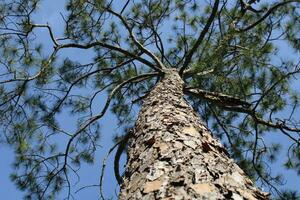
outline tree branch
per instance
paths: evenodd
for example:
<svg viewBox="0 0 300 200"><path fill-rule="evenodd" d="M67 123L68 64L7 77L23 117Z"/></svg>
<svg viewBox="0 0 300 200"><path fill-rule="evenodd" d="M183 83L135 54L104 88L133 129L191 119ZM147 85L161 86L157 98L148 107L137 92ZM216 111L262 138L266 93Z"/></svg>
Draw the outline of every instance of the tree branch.
<svg viewBox="0 0 300 200"><path fill-rule="evenodd" d="M72 43L66 44L59 46L60 49L67 48L72 48L87 49L92 48L96 46L100 46L111 50L119 52L123 54L132 58L134 58L144 64L145 64L156 71L161 72L163 71L158 67L154 65L154 64L143 58L139 56L135 53L132 53L126 50L119 47L104 43L100 41L96 41L98 42L94 42L87 44L80 44Z"/></svg>
<svg viewBox="0 0 300 200"><path fill-rule="evenodd" d="M211 92L198 89L184 89L184 92L191 95L199 97L226 110L236 112L247 114L252 117L253 120L257 123L263 125L280 130L281 130L282 133L286 135L294 141L299 144L300 144L300 140L298 140L286 132L287 131L300 133L300 128L291 127L286 125L284 121L277 121L276 123L270 122L272 121L267 121L257 116L257 113L251 107L250 109L251 104L247 102L234 97L232 97L228 95Z"/></svg>
<svg viewBox="0 0 300 200"><path fill-rule="evenodd" d="M184 91L185 92L192 95L197 96L204 99L214 103L214 104L218 104L228 106L240 106L248 108L252 105L251 104L238 98L225 94L220 93L216 92L212 92L204 90L191 88L185 88Z"/></svg>
<svg viewBox="0 0 300 200"><path fill-rule="evenodd" d="M181 68L179 72L180 76L182 76L184 71L188 66L191 61L194 54L202 42L212 23L217 13L219 4L219 0L215 0L215 2L210 16L204 28L201 32L196 42L193 47L189 50L187 54L184 62L182 67Z"/></svg>
<svg viewBox="0 0 300 200"><path fill-rule="evenodd" d="M122 154L125 149L127 143L129 139L132 135L133 130L129 130L126 134L118 143L119 144L114 160L114 171L116 179L117 180L119 185L121 185L123 181L122 177L120 175L119 168L119 164L120 158Z"/></svg>
<svg viewBox="0 0 300 200"><path fill-rule="evenodd" d="M97 73L101 72L105 72L109 71L110 74L113 70L114 70L123 66L130 63L136 59L132 58L116 65L116 66L109 68L104 68L95 70L83 75L78 78L72 83L71 84L62 99L61 98L49 114L49 116L52 116L61 106L65 100L68 96L74 86L81 81L81 80L86 79L90 76Z"/></svg>
<svg viewBox="0 0 300 200"><path fill-rule="evenodd" d="M146 48L138 41L133 33L132 29L126 21L124 17L122 15L115 12L109 8L107 8L107 11L115 16L120 19L123 24L129 33L129 34L133 41L141 51L142 51L153 59L158 66L158 68L163 69L165 68L164 65L157 56L156 56L150 51Z"/></svg>
<svg viewBox="0 0 300 200"><path fill-rule="evenodd" d="M199 76L203 76L214 72L214 71L213 67L212 69L204 70L206 71L196 72L196 70L192 69L188 69L183 72L183 78L186 79L192 77L194 75Z"/></svg>
<svg viewBox="0 0 300 200"><path fill-rule="evenodd" d="M298 144L300 144L300 139L297 139L293 137L288 133L285 131L295 132L300 133L300 128L294 128L286 125L284 121L277 121L276 123L270 122L272 121L267 121L257 116L256 112L254 110L247 108L238 107L220 106L226 110L231 111L243 113L250 115L255 122L259 124L263 125L280 130L281 130L282 133L287 136L291 139Z"/></svg>
<svg viewBox="0 0 300 200"><path fill-rule="evenodd" d="M299 0L288 0L290 1L285 1L277 4L272 7L258 20L252 24L247 27L243 29L238 30L239 33L247 31L253 28L264 20L275 11L280 7L286 4L296 2L300 2Z"/></svg>
<svg viewBox="0 0 300 200"><path fill-rule="evenodd" d="M59 46L59 45L56 39L52 30L52 29L49 24L34 24L30 25L32 26L31 32L35 27L47 28L50 35L52 41L56 47Z"/></svg>
<svg viewBox="0 0 300 200"><path fill-rule="evenodd" d="M106 166L106 163L109 156L113 151L122 141L120 141L115 144L110 149L104 158L102 162L101 174L100 176L99 185L100 191L100 195L103 200L105 200L103 192L103 184L104 174Z"/></svg>

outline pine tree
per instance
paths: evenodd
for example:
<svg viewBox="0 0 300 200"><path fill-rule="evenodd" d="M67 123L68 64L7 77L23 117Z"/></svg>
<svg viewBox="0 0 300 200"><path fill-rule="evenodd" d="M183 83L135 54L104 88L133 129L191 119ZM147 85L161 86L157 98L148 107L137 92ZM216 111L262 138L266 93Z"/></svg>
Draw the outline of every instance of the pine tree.
<svg viewBox="0 0 300 200"><path fill-rule="evenodd" d="M260 0L217 0L205 1L183 0L131 0L123 1L109 0L67 0L65 11L60 14L64 31L62 36L57 35L52 24L40 23L38 13L42 2L38 0L6 0L0 3L0 75L1 141L10 145L15 151L14 173L10 176L19 189L27 191L26 199L56 199L60 193L65 193L68 199L72 198L74 175L82 162L93 163L101 144L99 124L109 109L118 118L118 124L124 128L124 134L115 138L115 144L110 151L116 150L114 166L115 175L120 187L119 199L269 199L271 194L281 199L299 199L295 191L281 191L279 186L283 179L272 172L272 164L282 152L288 156L279 159L286 168L300 172L300 122L297 118L299 95L294 87L300 70L299 54L300 46L300 0L267 1ZM58 122L60 113L66 113L78 123L75 132L67 131L64 126L67 122ZM67 52L73 49L82 49L81 57L93 55L85 64L68 58ZM281 148L281 143L268 142L273 135L283 135L289 142L289 148ZM119 161L123 152L128 156L124 174L119 173ZM39 35L43 31L47 33L48 41L39 41ZM98 103L98 95L107 92L106 100ZM103 184L103 174L99 176L101 189ZM138 116L132 111L140 109ZM51 42L52 48L44 47ZM100 197L104 198L100 188ZM263 186L265 191L258 186Z"/></svg>

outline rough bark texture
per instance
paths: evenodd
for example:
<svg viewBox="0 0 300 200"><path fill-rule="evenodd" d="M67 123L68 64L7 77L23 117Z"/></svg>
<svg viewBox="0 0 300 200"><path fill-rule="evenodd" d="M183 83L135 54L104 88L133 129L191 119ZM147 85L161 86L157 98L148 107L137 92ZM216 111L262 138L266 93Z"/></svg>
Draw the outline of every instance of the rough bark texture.
<svg viewBox="0 0 300 200"><path fill-rule="evenodd" d="M119 199L163 199L167 200L178 199L229 199L240 200L247 199L251 200L260 199L269 199L267 193L262 192L253 186L252 182L231 158L230 159L226 151L218 140L213 138L210 131L205 127L198 116L183 98L183 82L176 71L172 70L168 70L163 79L150 93L144 103L135 126L134 135L129 146L128 159L123 185L122 183Z"/></svg>

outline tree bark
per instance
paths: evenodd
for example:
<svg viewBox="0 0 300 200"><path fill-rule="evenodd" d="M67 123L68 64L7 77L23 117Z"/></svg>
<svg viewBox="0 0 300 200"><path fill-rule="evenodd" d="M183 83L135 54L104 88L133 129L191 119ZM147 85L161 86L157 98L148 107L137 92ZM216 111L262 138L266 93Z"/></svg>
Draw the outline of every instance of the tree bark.
<svg viewBox="0 0 300 200"><path fill-rule="evenodd" d="M150 93L144 102L135 125L134 132L129 145L128 154L128 159L123 183L120 192L119 199L123 200L128 199L162 199L166 200L189 199L229 199L240 200L247 199L251 200L260 199L269 199L268 193L263 192L256 188L252 182L233 160L229 156L227 152L218 140L213 138L211 132L205 126L191 106L184 100L183 87L183 82L176 70L167 70L163 78Z"/></svg>

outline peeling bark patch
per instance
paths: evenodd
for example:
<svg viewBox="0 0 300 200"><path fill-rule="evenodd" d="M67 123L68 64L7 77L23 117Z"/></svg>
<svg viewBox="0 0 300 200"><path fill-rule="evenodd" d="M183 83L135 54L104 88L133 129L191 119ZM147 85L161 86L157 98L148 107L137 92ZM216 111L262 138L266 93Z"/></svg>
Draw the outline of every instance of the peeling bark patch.
<svg viewBox="0 0 300 200"><path fill-rule="evenodd" d="M244 184L244 177L237 172L234 172L230 175L225 175L224 177L220 178L220 182L221 182L225 185L231 185L229 186L239 187L239 186Z"/></svg>
<svg viewBox="0 0 300 200"><path fill-rule="evenodd" d="M199 133L195 128L196 127L191 126L189 127L184 127L183 129L183 133L190 136L195 137L199 137L200 134Z"/></svg>
<svg viewBox="0 0 300 200"><path fill-rule="evenodd" d="M198 145L195 143L197 142L185 140L182 142L187 146L193 149L197 149L196 148Z"/></svg>
<svg viewBox="0 0 300 200"><path fill-rule="evenodd" d="M216 188L212 185L207 183L199 183L201 184L196 184L191 186L191 187L197 194L202 195L207 194L205 193L210 193L214 192Z"/></svg>
<svg viewBox="0 0 300 200"><path fill-rule="evenodd" d="M177 149L182 149L183 147L182 143L177 141L176 140L173 144L174 148Z"/></svg>
<svg viewBox="0 0 300 200"><path fill-rule="evenodd" d="M237 172L233 172L232 175L232 177L239 185L244 183L244 177L243 177Z"/></svg>
<svg viewBox="0 0 300 200"><path fill-rule="evenodd" d="M247 191L243 190L240 190L238 191L241 196L245 198L243 199L251 200L255 200L258 198L255 198L252 194Z"/></svg>
<svg viewBox="0 0 300 200"><path fill-rule="evenodd" d="M156 181L148 182L144 185L143 190L143 192L147 194L148 193L159 190L160 189L162 185L162 181L158 180Z"/></svg>
<svg viewBox="0 0 300 200"><path fill-rule="evenodd" d="M169 150L169 145L165 143L160 143L156 144L153 146L159 148L160 152L165 152Z"/></svg>
<svg viewBox="0 0 300 200"><path fill-rule="evenodd" d="M232 198L234 200L244 200L242 199L244 198L239 195L235 193L233 193Z"/></svg>

